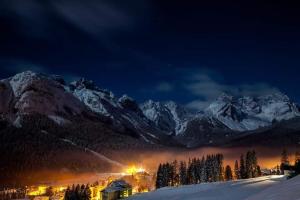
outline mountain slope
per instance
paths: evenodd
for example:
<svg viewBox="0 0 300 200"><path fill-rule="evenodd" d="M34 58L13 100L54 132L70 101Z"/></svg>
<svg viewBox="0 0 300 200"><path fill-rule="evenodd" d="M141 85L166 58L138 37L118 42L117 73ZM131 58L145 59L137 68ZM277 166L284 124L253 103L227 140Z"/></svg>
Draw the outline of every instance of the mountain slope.
<svg viewBox="0 0 300 200"><path fill-rule="evenodd" d="M175 134L173 135L177 135L184 131L187 122L191 117L191 113L188 112L184 107L180 106L174 102L171 101L163 103L159 102L155 102L151 100L150 100L140 105L141 110L142 110L144 115L150 120L153 121L158 128L165 131L170 135Z"/></svg>
<svg viewBox="0 0 300 200"><path fill-rule="evenodd" d="M300 143L300 117L296 117L288 120L284 120L280 122L276 123L271 126L262 128L257 130L250 131L246 131L242 133L233 135L228 141L224 141L224 143L219 145L228 147L239 146L257 146L280 147L298 147Z"/></svg>
<svg viewBox="0 0 300 200"><path fill-rule="evenodd" d="M87 129L81 131L90 136L89 127L99 123L108 130L124 137L123 143L133 145L132 140L140 144L179 146L193 147L204 146L213 146L233 144L246 144L246 141L257 140L254 138L270 137L275 134L278 141L285 136L281 128L271 129L274 125L282 126L283 120L291 121L299 116L299 108L285 95L278 93L256 97L236 97L223 94L209 105L205 110L191 111L171 101L167 102L156 102L149 100L140 105L133 99L125 95L117 99L112 92L97 87L92 81L81 79L68 84L60 76L43 74L26 71L9 78L0 81L0 109L1 117L18 128L22 128L26 116L40 115L47 118L63 129L67 127L77 127L77 123ZM118 142L119 138L110 136L105 139L111 144L114 143L121 148L125 146ZM67 135L74 139L79 139L83 135L74 129L77 135ZM291 138L298 138L298 128L294 132L290 131ZM96 137L91 143L105 143L105 140L99 142ZM81 142L87 145L87 136ZM296 140L288 142L295 143Z"/></svg>
<svg viewBox="0 0 300 200"><path fill-rule="evenodd" d="M88 121L98 120L107 122L110 127L116 131L137 136L146 142L151 143L161 143L170 141L163 132L154 126L151 121L146 118L133 99L125 95L118 99L114 97L113 93L99 88L91 81L81 79L68 85L62 78L58 76L48 75L28 71L17 74L11 78L5 79L0 81L0 112L3 117L18 126L23 126L20 123L22 116L35 113L44 115L62 126L75 120L82 119Z"/></svg>
<svg viewBox="0 0 300 200"><path fill-rule="evenodd" d="M207 115L214 117L220 121L225 125L231 129L239 131L254 130L259 128L268 126L272 125L272 122L277 121L287 120L295 117L300 116L299 111L295 103L291 102L287 96L280 93L276 93L268 95L256 97L242 97L238 98L224 94L220 96L217 100L210 104L206 111Z"/></svg>
<svg viewBox="0 0 300 200"><path fill-rule="evenodd" d="M174 103L170 104L176 109L169 108L165 103L149 101L141 105L141 107L146 117L151 120L159 127L166 130L170 133L173 131L178 135L186 135L188 130L190 130L189 125L201 127L204 120L206 124L210 123L210 128L220 128L226 131L230 130L233 132L242 132L246 131L257 130L261 128L270 126L274 123L295 118L300 116L299 108L287 96L280 93L276 93L257 97L236 97L225 94L223 94L214 101L203 111L199 110L196 114L185 109ZM196 125L195 121L199 121L199 125Z"/></svg>

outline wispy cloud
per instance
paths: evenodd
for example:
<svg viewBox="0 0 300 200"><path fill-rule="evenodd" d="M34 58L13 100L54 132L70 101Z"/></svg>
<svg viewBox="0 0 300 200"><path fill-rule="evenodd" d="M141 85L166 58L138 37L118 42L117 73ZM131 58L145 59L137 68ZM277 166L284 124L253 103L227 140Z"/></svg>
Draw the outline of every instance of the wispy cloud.
<svg viewBox="0 0 300 200"><path fill-rule="evenodd" d="M123 3L116 4L115 2L107 0L91 0L87 1L77 0L63 0L65 1L57 0L46 1L34 0L26 0L25 4L23 0L3 0L0 4L1 15L8 17L14 21L16 26L21 32L29 34L36 34L37 37L46 37L54 31L57 35L60 31L63 35L65 30L69 28L69 26L62 26L68 24L98 39L105 37L109 37L113 32L130 29L134 27L139 19L138 15L144 12L139 10L145 10L146 6L145 7L141 1L134 1L132 6L119 6Z"/></svg>
<svg viewBox="0 0 300 200"><path fill-rule="evenodd" d="M235 84L233 85L224 83L224 79L221 74L217 73L216 71L206 70L197 70L192 72L188 70L184 75L184 79L183 86L187 91L194 95L197 99L188 103L187 102L187 106L192 109L196 109L201 110L205 108L214 100L221 94L225 92L235 96L258 96L272 93L280 91L276 88L266 83L259 82L254 84Z"/></svg>
<svg viewBox="0 0 300 200"><path fill-rule="evenodd" d="M72 1L50 1L58 14L67 21L74 25L80 29L86 32L96 36L105 32L110 31L117 29L123 28L127 28L133 25L133 19L124 11L113 6L113 5L103 1L89 0L91 1L81 1L76 0Z"/></svg>
<svg viewBox="0 0 300 200"><path fill-rule="evenodd" d="M160 83L156 86L155 90L161 92L169 92L173 90L173 85L170 83L166 82L162 82Z"/></svg>

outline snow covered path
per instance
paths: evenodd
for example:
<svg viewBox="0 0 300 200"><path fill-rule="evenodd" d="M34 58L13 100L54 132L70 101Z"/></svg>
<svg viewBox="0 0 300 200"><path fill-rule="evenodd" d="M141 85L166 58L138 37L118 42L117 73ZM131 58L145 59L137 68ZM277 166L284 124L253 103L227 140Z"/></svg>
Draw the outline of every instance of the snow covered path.
<svg viewBox="0 0 300 200"><path fill-rule="evenodd" d="M182 186L176 188L172 187L162 188L158 190L151 192L133 196L127 200L188 200L245 200L256 194L257 194L267 189L285 182L286 177L280 176L265 176L267 177L262 177L244 180L233 181L227 182L211 183L207 183L195 185ZM272 199L274 198L261 198L264 200ZM254 198L255 200L261 200L258 198Z"/></svg>

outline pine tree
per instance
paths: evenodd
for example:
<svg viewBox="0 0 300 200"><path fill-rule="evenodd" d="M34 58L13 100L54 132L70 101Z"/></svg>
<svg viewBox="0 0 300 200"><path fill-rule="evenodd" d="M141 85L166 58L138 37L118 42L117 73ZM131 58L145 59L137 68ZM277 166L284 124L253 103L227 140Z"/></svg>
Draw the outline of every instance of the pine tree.
<svg viewBox="0 0 300 200"><path fill-rule="evenodd" d="M180 162L179 171L179 179L180 185L186 185L187 183L187 171L186 162L182 161Z"/></svg>
<svg viewBox="0 0 300 200"><path fill-rule="evenodd" d="M244 158L243 153L240 158L240 167L239 172L240 170L240 178L243 179L247 178L247 176L246 171Z"/></svg>
<svg viewBox="0 0 300 200"><path fill-rule="evenodd" d="M187 169L187 184L192 184L192 168L191 167L192 163L190 157L188 162Z"/></svg>
<svg viewBox="0 0 300 200"><path fill-rule="evenodd" d="M231 167L228 165L227 165L225 169L225 180L228 180L226 181L231 180L233 179Z"/></svg>
<svg viewBox="0 0 300 200"><path fill-rule="evenodd" d="M198 157L196 160L196 165L195 163L196 167L196 175L197 183L200 183L201 181L201 166L202 168L201 163L201 161Z"/></svg>
<svg viewBox="0 0 300 200"><path fill-rule="evenodd" d="M207 155L206 162L206 170L207 178L207 182L212 182L213 180L213 157L211 155Z"/></svg>
<svg viewBox="0 0 300 200"><path fill-rule="evenodd" d="M174 160L171 165L171 180L172 178L171 183L172 187L173 186L177 185L179 181L178 178L178 164L177 160Z"/></svg>
<svg viewBox="0 0 300 200"><path fill-rule="evenodd" d="M262 176L262 174L261 169L259 165L258 164L256 168L257 172L257 176L256 177Z"/></svg>
<svg viewBox="0 0 300 200"><path fill-rule="evenodd" d="M201 169L200 176L200 182L207 182L206 169L206 165L205 164L206 162L204 156L203 156L201 160L200 167L201 165L200 171Z"/></svg>
<svg viewBox="0 0 300 200"><path fill-rule="evenodd" d="M196 169L197 171L196 166L196 158L194 158L190 161L189 161L188 172L189 184L196 184L197 182L197 173Z"/></svg>
<svg viewBox="0 0 300 200"><path fill-rule="evenodd" d="M76 200L80 200L81 198L81 186L78 184L75 189L75 192L74 192Z"/></svg>
<svg viewBox="0 0 300 200"><path fill-rule="evenodd" d="M160 164L157 171L156 179L156 183L155 185L157 189L163 187L163 173L162 164Z"/></svg>
<svg viewBox="0 0 300 200"><path fill-rule="evenodd" d="M79 191L80 195L79 199L80 197L80 200L86 199L85 198L84 193L85 189L85 185L83 183L80 188L80 193Z"/></svg>
<svg viewBox="0 0 300 200"><path fill-rule="evenodd" d="M283 149L283 150L281 154L281 163L280 167L282 175L284 172L284 171L289 165L288 153L287 153L286 149Z"/></svg>
<svg viewBox="0 0 300 200"><path fill-rule="evenodd" d="M277 165L276 168L276 175L280 175L281 173L279 165Z"/></svg>
<svg viewBox="0 0 300 200"><path fill-rule="evenodd" d="M238 179L240 179L240 174L239 167L237 159L235 162L234 169L235 178Z"/></svg>
<svg viewBox="0 0 300 200"><path fill-rule="evenodd" d="M262 173L257 170L259 169L260 171L260 166L258 166L256 154L256 153L253 149L252 154L252 167L251 165L252 169L252 176L255 177L261 176L260 174Z"/></svg>
<svg viewBox="0 0 300 200"><path fill-rule="evenodd" d="M281 164L288 165L289 165L288 153L287 153L286 149L283 149L281 156Z"/></svg>
<svg viewBox="0 0 300 200"><path fill-rule="evenodd" d="M252 174L251 166L252 158L251 152L248 151L246 154L246 162L245 167L246 173L245 171L246 177L244 178L251 178L253 177Z"/></svg>
<svg viewBox="0 0 300 200"><path fill-rule="evenodd" d="M217 181L224 181L224 171L223 162L224 158L223 154L218 154L216 155L217 165L217 170L216 168L217 174Z"/></svg>
<svg viewBox="0 0 300 200"><path fill-rule="evenodd" d="M295 168L295 175L299 175L300 173L300 160L296 160L294 168Z"/></svg>
<svg viewBox="0 0 300 200"><path fill-rule="evenodd" d="M89 186L90 185L86 185L86 188L85 186L83 194L82 198L83 196L82 200L90 200L91 198L91 190Z"/></svg>
<svg viewBox="0 0 300 200"><path fill-rule="evenodd" d="M71 200L70 195L71 197L71 190L69 186L68 186L65 193L64 200Z"/></svg>
<svg viewBox="0 0 300 200"><path fill-rule="evenodd" d="M298 151L296 151L295 154L295 165L297 161L300 160L300 152Z"/></svg>

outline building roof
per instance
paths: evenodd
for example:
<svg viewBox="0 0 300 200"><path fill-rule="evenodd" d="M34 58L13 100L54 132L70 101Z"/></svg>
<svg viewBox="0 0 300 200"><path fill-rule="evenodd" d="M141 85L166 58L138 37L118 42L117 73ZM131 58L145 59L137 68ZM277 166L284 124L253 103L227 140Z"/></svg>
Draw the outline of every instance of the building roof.
<svg viewBox="0 0 300 200"><path fill-rule="evenodd" d="M125 189L132 188L132 186L123 180L117 180L112 182L106 187L106 188L101 191L102 192L110 192L121 191Z"/></svg>

